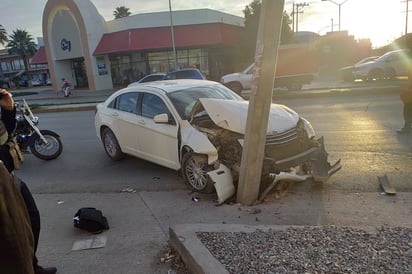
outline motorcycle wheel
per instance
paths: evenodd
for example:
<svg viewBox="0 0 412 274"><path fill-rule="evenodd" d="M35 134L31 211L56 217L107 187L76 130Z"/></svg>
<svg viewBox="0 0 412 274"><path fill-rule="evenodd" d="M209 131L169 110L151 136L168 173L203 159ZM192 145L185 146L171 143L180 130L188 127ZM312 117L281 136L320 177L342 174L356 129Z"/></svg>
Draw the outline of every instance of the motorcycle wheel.
<svg viewBox="0 0 412 274"><path fill-rule="evenodd" d="M43 134L43 135L48 142L49 143L48 145L44 143L40 137L38 136L30 146L30 149L33 155L43 160L51 160L56 158L61 154L63 149L63 145L61 139L57 136L49 134Z"/></svg>

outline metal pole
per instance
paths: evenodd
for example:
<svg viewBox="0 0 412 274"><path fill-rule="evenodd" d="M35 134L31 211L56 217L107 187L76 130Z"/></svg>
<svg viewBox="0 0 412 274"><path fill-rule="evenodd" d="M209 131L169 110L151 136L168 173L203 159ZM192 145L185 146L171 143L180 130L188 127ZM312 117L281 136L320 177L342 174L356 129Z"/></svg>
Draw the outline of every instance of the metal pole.
<svg viewBox="0 0 412 274"><path fill-rule="evenodd" d="M339 26L339 33L341 30L341 4L338 4L339 8L339 23L338 28Z"/></svg>
<svg viewBox="0 0 412 274"><path fill-rule="evenodd" d="M169 0L169 11L170 15L171 33L172 43L174 58L174 70L177 70L177 58L175 45L174 34L174 29L172 15L171 0Z"/></svg>

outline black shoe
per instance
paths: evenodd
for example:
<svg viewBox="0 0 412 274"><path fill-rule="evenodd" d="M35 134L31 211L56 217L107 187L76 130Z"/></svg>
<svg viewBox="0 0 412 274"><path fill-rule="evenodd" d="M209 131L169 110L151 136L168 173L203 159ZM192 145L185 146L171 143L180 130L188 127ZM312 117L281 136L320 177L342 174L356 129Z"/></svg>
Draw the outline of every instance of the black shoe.
<svg viewBox="0 0 412 274"><path fill-rule="evenodd" d="M412 128L402 128L402 129L397 131L397 133L401 134L405 134L410 133L412 132Z"/></svg>
<svg viewBox="0 0 412 274"><path fill-rule="evenodd" d="M37 266L35 267L34 268L34 273L37 274L55 274L57 272L57 268L55 267L47 267Z"/></svg>

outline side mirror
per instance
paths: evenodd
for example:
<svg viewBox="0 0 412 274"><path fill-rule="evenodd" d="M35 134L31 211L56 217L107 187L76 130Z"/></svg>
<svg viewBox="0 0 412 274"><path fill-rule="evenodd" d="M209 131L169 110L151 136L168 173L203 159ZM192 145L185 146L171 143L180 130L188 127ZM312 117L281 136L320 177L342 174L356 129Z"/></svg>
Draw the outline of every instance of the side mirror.
<svg viewBox="0 0 412 274"><path fill-rule="evenodd" d="M154 117L154 122L157 123L169 123L169 118L168 114L164 113L163 114L159 114L155 116Z"/></svg>

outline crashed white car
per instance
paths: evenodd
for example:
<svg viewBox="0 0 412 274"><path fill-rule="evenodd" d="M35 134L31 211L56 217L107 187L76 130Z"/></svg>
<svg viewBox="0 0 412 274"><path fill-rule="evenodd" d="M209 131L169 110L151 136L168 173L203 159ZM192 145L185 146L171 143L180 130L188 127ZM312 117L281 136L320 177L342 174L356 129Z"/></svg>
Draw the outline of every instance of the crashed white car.
<svg viewBox="0 0 412 274"><path fill-rule="evenodd" d="M204 193L217 192L220 202L234 194L239 175L243 142L248 110L248 102L220 83L204 80L166 80L139 84L114 92L104 103L98 104L95 119L95 127L97 135L100 139L108 156L114 160L119 160L127 154L176 170L181 170L185 183L192 190ZM311 177L318 181L325 181L341 167L339 161L332 166L328 163L323 138L315 139L315 133L310 123L288 107L272 103L267 131L265 155L262 176L284 176L288 179L304 180Z"/></svg>

